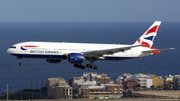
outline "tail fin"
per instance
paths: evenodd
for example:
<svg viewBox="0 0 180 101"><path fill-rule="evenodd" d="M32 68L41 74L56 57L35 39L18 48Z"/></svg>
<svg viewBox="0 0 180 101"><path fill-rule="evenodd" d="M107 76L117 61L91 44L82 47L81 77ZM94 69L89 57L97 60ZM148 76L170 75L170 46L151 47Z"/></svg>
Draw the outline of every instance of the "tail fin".
<svg viewBox="0 0 180 101"><path fill-rule="evenodd" d="M135 45L140 45L145 44L141 47L146 47L151 48L153 44L154 39L157 33L161 23L161 21L155 21L148 29L134 44Z"/></svg>

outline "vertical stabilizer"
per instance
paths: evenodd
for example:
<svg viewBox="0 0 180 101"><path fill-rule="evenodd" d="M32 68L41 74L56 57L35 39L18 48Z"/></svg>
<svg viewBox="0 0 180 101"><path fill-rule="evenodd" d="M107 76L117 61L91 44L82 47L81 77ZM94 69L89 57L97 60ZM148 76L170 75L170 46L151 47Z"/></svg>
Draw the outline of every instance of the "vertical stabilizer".
<svg viewBox="0 0 180 101"><path fill-rule="evenodd" d="M154 39L157 34L159 28L161 23L161 21L155 21L148 29L134 44L135 45L139 45L146 44L141 47L146 47L151 48L153 44Z"/></svg>

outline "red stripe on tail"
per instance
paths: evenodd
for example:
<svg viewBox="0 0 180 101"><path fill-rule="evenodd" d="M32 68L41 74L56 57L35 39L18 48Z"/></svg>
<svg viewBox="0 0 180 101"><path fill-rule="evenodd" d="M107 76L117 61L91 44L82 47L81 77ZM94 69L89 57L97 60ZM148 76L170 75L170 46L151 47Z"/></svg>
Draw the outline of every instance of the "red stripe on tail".
<svg viewBox="0 0 180 101"><path fill-rule="evenodd" d="M141 46L142 44L143 46L141 47L146 47L151 48L151 46L146 42L142 42Z"/></svg>
<svg viewBox="0 0 180 101"><path fill-rule="evenodd" d="M152 27L154 28L149 29L145 35L148 35L149 33L156 32L156 34L159 28L158 24L157 26Z"/></svg>

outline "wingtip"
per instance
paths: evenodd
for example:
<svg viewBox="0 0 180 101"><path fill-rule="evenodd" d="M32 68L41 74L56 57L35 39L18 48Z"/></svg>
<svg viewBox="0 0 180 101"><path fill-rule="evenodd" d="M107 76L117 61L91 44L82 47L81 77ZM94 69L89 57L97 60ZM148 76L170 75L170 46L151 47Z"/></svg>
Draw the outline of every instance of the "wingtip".
<svg viewBox="0 0 180 101"><path fill-rule="evenodd" d="M175 48L170 48L170 50L175 50Z"/></svg>

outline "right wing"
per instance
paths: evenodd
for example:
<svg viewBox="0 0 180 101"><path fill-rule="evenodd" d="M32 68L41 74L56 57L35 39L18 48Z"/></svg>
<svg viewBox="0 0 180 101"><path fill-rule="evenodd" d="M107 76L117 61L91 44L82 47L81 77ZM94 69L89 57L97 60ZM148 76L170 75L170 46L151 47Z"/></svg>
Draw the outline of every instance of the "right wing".
<svg viewBox="0 0 180 101"><path fill-rule="evenodd" d="M109 49L101 50L93 51L85 52L84 51L83 56L88 57L102 57L104 55L111 55L118 52L122 52L130 49L134 47L138 47L143 45L130 45L132 46L118 48Z"/></svg>

